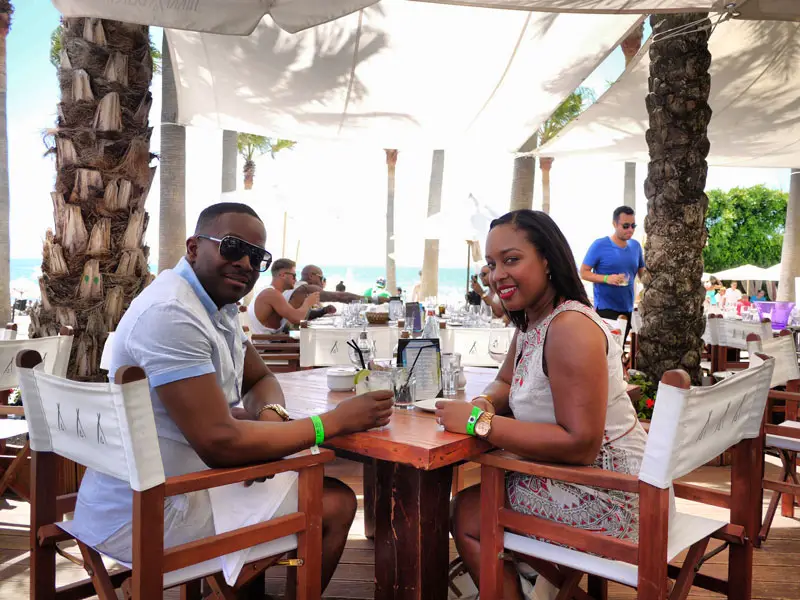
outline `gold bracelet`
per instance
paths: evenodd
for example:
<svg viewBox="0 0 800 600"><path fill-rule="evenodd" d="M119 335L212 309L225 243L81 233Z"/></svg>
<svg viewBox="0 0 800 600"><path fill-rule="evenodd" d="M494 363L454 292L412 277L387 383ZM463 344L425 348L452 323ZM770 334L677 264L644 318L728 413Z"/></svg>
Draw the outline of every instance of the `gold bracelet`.
<svg viewBox="0 0 800 600"><path fill-rule="evenodd" d="M267 410L271 410L277 414L283 421L289 421L289 415L283 407L278 404L268 404L259 408L256 412L255 416L255 420L259 420L260 416L263 412Z"/></svg>
<svg viewBox="0 0 800 600"><path fill-rule="evenodd" d="M490 405L494 406L490 396L486 394L481 394L477 396L476 396L471 400L474 401L480 398L484 398Z"/></svg>

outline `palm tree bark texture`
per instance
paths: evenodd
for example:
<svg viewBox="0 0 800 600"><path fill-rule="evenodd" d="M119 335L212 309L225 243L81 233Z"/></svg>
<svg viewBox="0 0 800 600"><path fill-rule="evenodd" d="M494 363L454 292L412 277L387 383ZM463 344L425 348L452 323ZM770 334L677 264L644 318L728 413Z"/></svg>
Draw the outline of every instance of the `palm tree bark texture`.
<svg viewBox="0 0 800 600"><path fill-rule="evenodd" d="M59 80L61 93L56 126L51 132L57 172L55 190L52 194L55 229L47 231L43 250L41 300L32 313L31 337L56 335L61 325L73 326L76 338L67 375L72 379L88 381L105 379L98 369L101 350L109 331L113 331L127 306L149 281L148 250L143 241L148 219L144 204L156 170L151 166L149 114L152 99L149 91L153 70L148 27L98 19L76 18L64 20L59 56Z"/></svg>
<svg viewBox="0 0 800 600"><path fill-rule="evenodd" d="M702 250L706 242L705 216L709 202L704 192L708 167L706 161L710 146L707 131L712 112L708 104L711 56L708 47L710 24L706 14L678 14L652 17L654 40L649 50L651 62L648 94L646 100L650 126L646 134L650 157L644 191L648 201L648 212L645 222L646 235L645 260L647 267L640 307L642 321L638 366L656 382L665 371L679 368L688 371L694 383L699 383L702 342L704 327L702 274L703 270ZM699 20L690 32L672 36L665 33Z"/></svg>

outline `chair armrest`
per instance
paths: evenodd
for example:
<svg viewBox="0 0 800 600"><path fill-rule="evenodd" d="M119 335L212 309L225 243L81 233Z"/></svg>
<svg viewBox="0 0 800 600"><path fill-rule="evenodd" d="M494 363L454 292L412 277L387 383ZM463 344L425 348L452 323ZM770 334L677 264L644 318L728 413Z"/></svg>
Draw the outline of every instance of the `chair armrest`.
<svg viewBox="0 0 800 600"><path fill-rule="evenodd" d="M770 390L768 395L768 399L773 400L780 400L789 401L800 402L800 393L796 392L782 391L774 390Z"/></svg>
<svg viewBox="0 0 800 600"><path fill-rule="evenodd" d="M764 427L765 434L779 436L793 439L800 440L800 429L789 427L784 427L777 425L765 424Z"/></svg>
<svg viewBox="0 0 800 600"><path fill-rule="evenodd" d="M577 467L534 462L526 460L512 453L503 450L499 450L494 452L483 454L473 460L485 466L537 476L580 485L585 485L634 493L639 493L639 479L631 475L590 467Z"/></svg>
<svg viewBox="0 0 800 600"><path fill-rule="evenodd" d="M318 454L312 454L309 449L282 459L260 464L222 469L213 469L167 478L165 485L165 496L172 496L251 480L270 476L289 471L296 471L330 462L336 457L332 451L321 448Z"/></svg>
<svg viewBox="0 0 800 600"><path fill-rule="evenodd" d="M16 406L0 405L0 415L15 415L24 416L24 408L21 406Z"/></svg>

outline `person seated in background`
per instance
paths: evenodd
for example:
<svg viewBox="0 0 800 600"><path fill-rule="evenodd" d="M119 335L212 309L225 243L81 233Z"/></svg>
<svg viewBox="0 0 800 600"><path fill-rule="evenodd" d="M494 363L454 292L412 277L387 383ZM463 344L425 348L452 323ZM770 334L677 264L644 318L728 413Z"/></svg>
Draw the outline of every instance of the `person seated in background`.
<svg viewBox="0 0 800 600"><path fill-rule="evenodd" d="M759 289L756 294L750 297L750 302L755 302L770 301L764 289Z"/></svg>
<svg viewBox="0 0 800 600"><path fill-rule="evenodd" d="M306 265L301 272L301 278L290 295L290 304L295 307L300 307L303 303L309 294L319 294L318 302L335 302L348 304L354 302L365 302L364 297L344 291L340 291L330 292L323 289L322 284L324 277L322 269L315 265ZM324 309L327 313L332 313L336 311L335 307L329 306Z"/></svg>
<svg viewBox="0 0 800 600"><path fill-rule="evenodd" d="M743 295L741 290L738 289L738 282L731 280L730 287L725 294L726 301L726 305L735 306L741 299Z"/></svg>
<svg viewBox="0 0 800 600"><path fill-rule="evenodd" d="M343 281L340 281L335 287L335 291L338 292L344 292L346 291L346 287Z"/></svg>
<svg viewBox="0 0 800 600"><path fill-rule="evenodd" d="M503 318L505 314L502 303L496 293L492 290L489 279L490 271L488 266L483 266L477 276L473 276L471 282L471 291L468 295L468 302L473 305L486 305L490 306L494 317L499 318Z"/></svg>
<svg viewBox="0 0 800 600"><path fill-rule="evenodd" d="M273 334L286 332L289 324L298 325L302 320L317 318L323 315L327 311L312 308L319 302L319 292L307 295L302 304L296 307L292 306L289 302L296 280L296 264L290 259L283 258L275 261L271 267L272 280L269 286L260 292L256 298L248 307L248 315L250 320L252 333L257 334Z"/></svg>
<svg viewBox="0 0 800 600"><path fill-rule="evenodd" d="M380 276L373 287L369 288L365 291L364 296L368 301L377 303L383 300L384 302L389 300L390 296L389 292L386 289L386 279Z"/></svg>
<svg viewBox="0 0 800 600"><path fill-rule="evenodd" d="M470 402L437 402L436 417L448 432L472 434L524 458L539 462L591 466L637 476L648 438L627 395L627 384L623 377L622 350L588 298L566 238L547 213L519 209L492 221L486 243L486 255L491 281L517 331L495 380ZM637 541L639 533L639 496L632 494L556 481L522 473L508 473L505 481L507 504L513 511L623 539ZM481 559L481 511L480 486L474 486L459 492L454 501L451 524L456 547L471 576L477 583ZM520 600L531 597L530 592L523 596L522 583L512 562L505 563L504 600ZM558 592L542 577L537 578L534 599L552 600Z"/></svg>
<svg viewBox="0 0 800 600"><path fill-rule="evenodd" d="M187 253L174 268L165 270L134 299L117 326L111 349L109 376L112 382L116 371L123 366L141 366L148 378L161 459L167 478L214 468L229 468L276 460L314 446L319 440L387 425L392 411L391 391L374 392L342 400L335 409L310 418L289 420L280 383L247 340L238 321L236 303L251 291L261 274L269 268L272 258L264 248L266 237L264 224L252 208L236 202L212 205L201 212L194 234L186 242ZM123 562L132 562L133 493L127 482L89 468L80 485L72 526L77 537L106 555ZM164 545L170 547L222 533L215 528L214 513L238 507L214 506L207 490L167 497L163 505ZM325 478L322 496L322 588L329 583L344 548L357 507L354 491L337 480ZM298 504L297 473L288 472L262 482L253 482L247 497L261 496L264 506L276 507L259 518L266 520L296 512ZM291 265L285 261L275 274L291 280ZM293 577L288 577L288 597L293 597Z"/></svg>
<svg viewBox="0 0 800 600"><path fill-rule="evenodd" d="M421 287L422 271L418 271L418 275L420 279L415 283L412 289L410 302L422 302Z"/></svg>

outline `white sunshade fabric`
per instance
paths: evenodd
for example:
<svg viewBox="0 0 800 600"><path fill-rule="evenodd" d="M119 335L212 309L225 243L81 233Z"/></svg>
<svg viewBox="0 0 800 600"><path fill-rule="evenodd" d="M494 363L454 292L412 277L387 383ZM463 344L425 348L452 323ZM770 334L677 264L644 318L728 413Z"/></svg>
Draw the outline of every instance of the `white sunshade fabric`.
<svg viewBox="0 0 800 600"><path fill-rule="evenodd" d="M800 59L800 24L786 22L729 21L719 24L708 43L712 55L710 104L713 113L709 128L711 146L708 162L712 166L793 167L800 165L800 72L797 66ZM649 57L647 44L616 83L593 105L555 138L538 150L540 155L558 157L590 157L600 160L648 162L649 156L645 136L648 125L645 97L648 91Z"/></svg>
<svg viewBox="0 0 800 600"><path fill-rule="evenodd" d="M289 32L295 32L330 21L375 3L379 0L223 0L118 0L52 0L55 7L66 17L92 17L110 19L132 23L185 30L210 32L233 35L248 35L255 29L265 15L269 14L277 25Z"/></svg>
<svg viewBox="0 0 800 600"><path fill-rule="evenodd" d="M278 136L297 140L312 139L353 141L382 148L447 148L466 143L515 152L642 18L636 15L591 15L538 13L445 6L400 0L385 0L374 6L295 35L287 34L265 19L249 37L236 37L171 30L167 31L176 76L180 124Z"/></svg>
<svg viewBox="0 0 800 600"><path fill-rule="evenodd" d="M773 278L773 270L761 268L754 265L747 264L715 273L713 276L720 280L751 281L775 281L779 280L779 273Z"/></svg>
<svg viewBox="0 0 800 600"><path fill-rule="evenodd" d="M417 0L422 1L478 7L502 8L506 9L553 12L613 13L624 14L644 14L690 12L730 12L736 18L756 20L789 20L800 21L800 3L795 0Z"/></svg>

